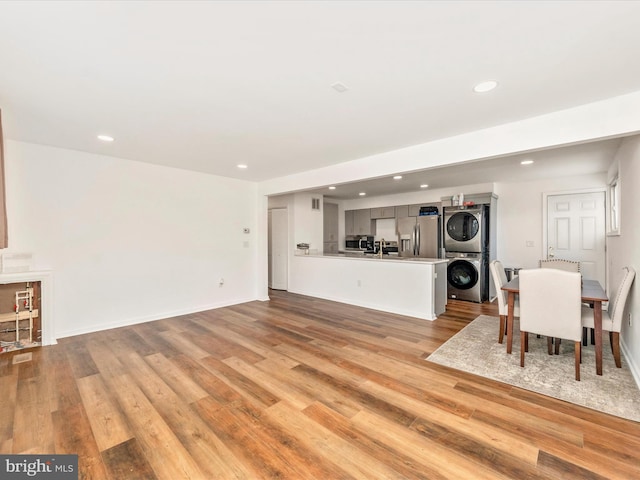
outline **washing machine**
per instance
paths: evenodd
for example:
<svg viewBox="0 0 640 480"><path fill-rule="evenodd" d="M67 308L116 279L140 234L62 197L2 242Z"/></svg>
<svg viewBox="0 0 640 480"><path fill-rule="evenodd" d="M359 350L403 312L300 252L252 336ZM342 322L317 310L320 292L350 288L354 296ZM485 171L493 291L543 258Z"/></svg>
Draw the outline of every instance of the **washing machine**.
<svg viewBox="0 0 640 480"><path fill-rule="evenodd" d="M445 256L449 261L447 269L447 278L448 282L447 291L448 298L470 301L480 303L488 299L489 281L489 268L487 254L464 252L447 252Z"/></svg>
<svg viewBox="0 0 640 480"><path fill-rule="evenodd" d="M467 252L480 253L488 250L488 205L477 205L468 207L462 206L445 207L443 217L444 226L443 230L444 242L444 247L447 252Z"/></svg>

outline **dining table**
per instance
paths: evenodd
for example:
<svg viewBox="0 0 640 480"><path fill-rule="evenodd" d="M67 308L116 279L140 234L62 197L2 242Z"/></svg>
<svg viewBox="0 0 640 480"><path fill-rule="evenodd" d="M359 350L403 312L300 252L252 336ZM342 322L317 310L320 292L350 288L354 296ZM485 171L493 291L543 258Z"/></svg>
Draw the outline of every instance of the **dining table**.
<svg viewBox="0 0 640 480"><path fill-rule="evenodd" d="M593 306L594 314L596 366L596 371L597 375L602 375L602 303L608 301L607 295L598 281L583 279L581 290L581 299L583 303L587 303ZM512 354L514 311L515 299L520 290L519 283L519 276L516 276L502 286L502 290L506 291L508 295L507 336L507 353Z"/></svg>

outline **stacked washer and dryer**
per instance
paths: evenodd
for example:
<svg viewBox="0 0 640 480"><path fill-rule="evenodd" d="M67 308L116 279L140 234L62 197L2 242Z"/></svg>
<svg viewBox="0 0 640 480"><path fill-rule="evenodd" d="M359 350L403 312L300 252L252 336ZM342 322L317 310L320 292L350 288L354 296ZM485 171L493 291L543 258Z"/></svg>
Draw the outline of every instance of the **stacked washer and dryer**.
<svg viewBox="0 0 640 480"><path fill-rule="evenodd" d="M489 266L490 256L489 211L490 205L481 205L444 207L443 220L443 232L445 256L449 261L447 273L448 281L448 297L451 298L481 303L489 299Z"/></svg>

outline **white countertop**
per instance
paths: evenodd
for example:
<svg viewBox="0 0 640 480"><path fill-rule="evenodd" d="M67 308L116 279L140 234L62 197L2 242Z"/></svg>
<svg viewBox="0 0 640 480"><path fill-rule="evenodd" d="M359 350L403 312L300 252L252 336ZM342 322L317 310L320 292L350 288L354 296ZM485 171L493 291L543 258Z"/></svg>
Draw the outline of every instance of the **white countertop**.
<svg viewBox="0 0 640 480"><path fill-rule="evenodd" d="M382 259L378 255L355 253L330 253L322 254L312 253L308 254L300 253L296 253L296 256L300 257L317 258L338 259L342 259L362 261L367 261L397 263L414 263L431 264L448 263L449 259L428 258L406 257L401 257L397 255L383 255Z"/></svg>

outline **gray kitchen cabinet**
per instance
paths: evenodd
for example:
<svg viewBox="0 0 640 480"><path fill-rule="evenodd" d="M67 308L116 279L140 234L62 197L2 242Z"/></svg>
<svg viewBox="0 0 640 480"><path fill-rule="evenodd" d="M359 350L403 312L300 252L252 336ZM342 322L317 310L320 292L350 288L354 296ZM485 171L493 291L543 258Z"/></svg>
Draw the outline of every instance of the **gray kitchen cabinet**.
<svg viewBox="0 0 640 480"><path fill-rule="evenodd" d="M407 205L402 205L400 206L396 206L395 209L395 215L396 219L405 218L409 216L409 206Z"/></svg>
<svg viewBox="0 0 640 480"><path fill-rule="evenodd" d="M354 224L354 210L346 210L345 213L345 235L355 235Z"/></svg>
<svg viewBox="0 0 640 480"><path fill-rule="evenodd" d="M345 235L375 235L375 222L372 222L371 215L371 209L360 209L356 210L349 210L345 211Z"/></svg>
<svg viewBox="0 0 640 480"><path fill-rule="evenodd" d="M355 210L354 217L354 229L356 235L373 235L375 234L371 219L371 209L361 209Z"/></svg>
<svg viewBox="0 0 640 480"><path fill-rule="evenodd" d="M371 219L376 219L395 218L396 214L395 213L395 207L381 207L377 208L371 208Z"/></svg>

